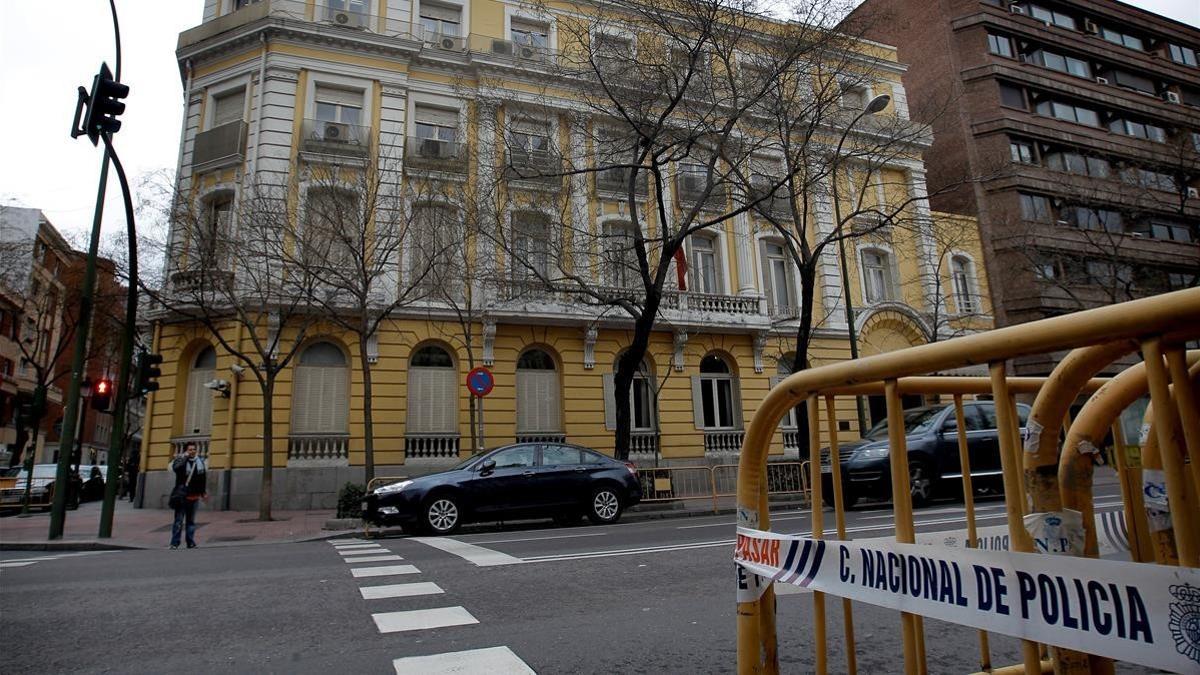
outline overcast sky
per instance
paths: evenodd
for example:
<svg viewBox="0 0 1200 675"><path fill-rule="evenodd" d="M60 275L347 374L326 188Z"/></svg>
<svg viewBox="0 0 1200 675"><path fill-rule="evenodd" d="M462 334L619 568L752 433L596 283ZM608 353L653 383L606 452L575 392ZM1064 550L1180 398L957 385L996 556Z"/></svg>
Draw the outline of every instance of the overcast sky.
<svg viewBox="0 0 1200 675"><path fill-rule="evenodd" d="M5 133L2 143L6 160L0 164L0 203L41 208L64 234L84 232L90 227L101 153L84 138L72 140L68 134L78 86L88 86L102 59L115 67L111 22L107 0L69 0L65 2L0 0L0 91L4 91L0 108L0 127ZM200 23L203 0L116 0L122 23L124 68L121 79L132 88L122 128L114 142L135 190L138 176L159 169L174 169L177 163L182 107L182 88L174 53L178 33ZM1137 0L1130 4L1200 27L1200 0ZM105 219L106 230L123 227L118 184L113 177Z"/></svg>

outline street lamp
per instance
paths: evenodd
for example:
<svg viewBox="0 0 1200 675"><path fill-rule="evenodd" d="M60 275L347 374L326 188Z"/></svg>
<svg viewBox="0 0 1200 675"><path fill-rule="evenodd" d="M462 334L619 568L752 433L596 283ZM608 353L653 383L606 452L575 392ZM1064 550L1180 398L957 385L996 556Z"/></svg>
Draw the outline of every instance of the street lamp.
<svg viewBox="0 0 1200 675"><path fill-rule="evenodd" d="M857 334L849 281L849 277L844 240L840 232L843 225L841 216L837 183L838 185L837 164L832 174L833 205L836 225L839 230L838 239L843 289L850 346L851 360L859 359L857 340ZM863 117L880 112L889 104L891 98L887 95L880 95L873 98L843 130L834 155L834 162L839 161L844 143L853 128ZM860 437L866 430L866 416L863 408L861 396L855 395L855 405Z"/></svg>

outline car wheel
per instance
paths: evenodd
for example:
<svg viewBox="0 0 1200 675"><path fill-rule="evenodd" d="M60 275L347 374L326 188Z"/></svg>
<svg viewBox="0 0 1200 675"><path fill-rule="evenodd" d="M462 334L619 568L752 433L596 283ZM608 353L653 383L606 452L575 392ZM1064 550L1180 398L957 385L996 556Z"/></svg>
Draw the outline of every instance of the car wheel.
<svg viewBox="0 0 1200 675"><path fill-rule="evenodd" d="M611 524L617 522L621 514L622 508L620 497L613 488L605 486L593 491L587 514L588 519L595 524Z"/></svg>
<svg viewBox="0 0 1200 675"><path fill-rule="evenodd" d="M933 480L928 470L922 463L913 461L909 465L909 474L911 501L913 507L923 506L931 499L934 489Z"/></svg>
<svg viewBox="0 0 1200 675"><path fill-rule="evenodd" d="M456 499L449 495L436 495L426 503L424 511L424 524L431 533L439 535L452 533L458 528L461 522L461 511Z"/></svg>

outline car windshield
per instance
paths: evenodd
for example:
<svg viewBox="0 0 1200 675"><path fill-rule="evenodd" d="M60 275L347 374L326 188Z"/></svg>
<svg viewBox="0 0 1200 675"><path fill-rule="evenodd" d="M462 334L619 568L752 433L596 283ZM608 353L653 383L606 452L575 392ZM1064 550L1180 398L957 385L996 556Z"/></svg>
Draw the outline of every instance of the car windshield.
<svg viewBox="0 0 1200 675"><path fill-rule="evenodd" d="M911 435L930 428L941 410L940 408L918 408L904 411L904 422L906 435ZM869 430L865 437L870 440L886 440L888 436L888 425L885 418Z"/></svg>

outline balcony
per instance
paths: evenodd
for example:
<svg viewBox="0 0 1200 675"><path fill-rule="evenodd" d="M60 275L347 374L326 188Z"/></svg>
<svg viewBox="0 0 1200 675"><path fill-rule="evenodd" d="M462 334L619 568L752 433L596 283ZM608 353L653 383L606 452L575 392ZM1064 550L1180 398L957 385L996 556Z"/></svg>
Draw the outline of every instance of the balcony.
<svg viewBox="0 0 1200 675"><path fill-rule="evenodd" d="M712 455L721 456L739 454L744 438L744 430L705 430L704 435L704 447L706 456Z"/></svg>
<svg viewBox="0 0 1200 675"><path fill-rule="evenodd" d="M623 197L628 195L632 174L632 168L615 167L597 171L595 175L596 187L598 191L613 193ZM640 172L635 187L635 194L640 197L644 197L648 191L645 172Z"/></svg>
<svg viewBox="0 0 1200 675"><path fill-rule="evenodd" d="M172 456L178 456L184 453L188 444L195 444L197 447L197 452L198 456L205 459L209 459L210 449L210 434L194 434L175 437L170 439L170 443L172 448Z"/></svg>
<svg viewBox="0 0 1200 675"><path fill-rule="evenodd" d="M693 311L705 313L716 313L750 315L757 315L761 313L760 300L757 296L748 296L669 291L665 291L663 295L663 306L672 309L683 311Z"/></svg>
<svg viewBox="0 0 1200 675"><path fill-rule="evenodd" d="M558 63L558 55L556 51L549 48L520 43L505 39L481 35L471 35L468 39L469 46L471 51L482 56L501 60L511 65L527 67L552 67Z"/></svg>
<svg viewBox="0 0 1200 675"><path fill-rule="evenodd" d="M676 178L676 185L679 201L685 205L693 205L703 198L703 208L717 209L725 203L725 192L723 186L714 185L709 192L706 177L692 174L682 174Z"/></svg>
<svg viewBox="0 0 1200 675"><path fill-rule="evenodd" d="M658 430L631 432L629 460L636 462L657 462L660 457L660 438Z"/></svg>
<svg viewBox="0 0 1200 675"><path fill-rule="evenodd" d="M219 35L264 20L310 22L326 29L332 29L347 33L358 32L392 37L411 38L414 34L410 22L344 9L338 9L325 6L315 7L313 13L309 14L309 2L305 0L261 0L181 33L177 45L179 49L183 49Z"/></svg>
<svg viewBox="0 0 1200 675"><path fill-rule="evenodd" d="M414 433L405 435L405 460L416 459L457 459L459 455L460 437L457 433L440 434L436 433Z"/></svg>
<svg viewBox="0 0 1200 675"><path fill-rule="evenodd" d="M241 119L198 133L195 137L193 146L192 163L192 171L199 172L234 165L240 165L244 160L248 125Z"/></svg>
<svg viewBox="0 0 1200 675"><path fill-rule="evenodd" d="M170 275L171 287L175 294L195 296L202 294L208 294L221 293L232 288L233 273L228 271L220 270L209 267L189 266L189 268L177 270Z"/></svg>
<svg viewBox="0 0 1200 675"><path fill-rule="evenodd" d="M461 143L428 138L407 137L405 151L405 162L408 167L455 173L464 173L467 168L467 160L466 145Z"/></svg>
<svg viewBox="0 0 1200 675"><path fill-rule="evenodd" d="M348 464L348 434L293 434L288 437L288 464L292 466L301 465L338 466Z"/></svg>
<svg viewBox="0 0 1200 675"><path fill-rule="evenodd" d="M505 169L505 176L510 180L527 181L536 183L551 184L561 183L563 169L561 156L557 153L552 151L530 151L508 148L508 163Z"/></svg>
<svg viewBox="0 0 1200 675"><path fill-rule="evenodd" d="M367 157L370 147L370 127L312 119L304 119L302 126L301 151L324 156L352 158L362 160Z"/></svg>

